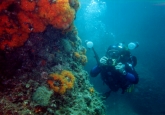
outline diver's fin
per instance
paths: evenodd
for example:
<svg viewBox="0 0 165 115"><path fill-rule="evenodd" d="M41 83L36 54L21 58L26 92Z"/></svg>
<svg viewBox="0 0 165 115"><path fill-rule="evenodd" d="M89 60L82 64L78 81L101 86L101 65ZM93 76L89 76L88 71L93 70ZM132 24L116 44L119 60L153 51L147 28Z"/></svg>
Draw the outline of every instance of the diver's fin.
<svg viewBox="0 0 165 115"><path fill-rule="evenodd" d="M134 89L134 84L130 85L126 90L126 92L131 93Z"/></svg>

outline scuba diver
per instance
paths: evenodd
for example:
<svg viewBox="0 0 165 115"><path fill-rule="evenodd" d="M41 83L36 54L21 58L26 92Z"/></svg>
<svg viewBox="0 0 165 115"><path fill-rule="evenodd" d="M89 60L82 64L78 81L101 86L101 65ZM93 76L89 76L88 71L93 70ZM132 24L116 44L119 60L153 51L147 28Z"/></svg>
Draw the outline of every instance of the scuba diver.
<svg viewBox="0 0 165 115"><path fill-rule="evenodd" d="M130 90L134 85L138 83L139 79L138 75L134 68L136 66L137 62L137 61L136 57L131 55L130 50L134 49L139 46L138 42L134 43L132 42L127 45L126 45L123 43L117 43L119 44L109 46L105 55L99 61L96 66L91 69L90 74L92 77L96 77L100 72L103 82L110 88L110 91L106 92L104 95L105 98L109 97L110 94L113 90L113 92L117 92L121 87L122 91L122 95L123 94L126 92L131 92ZM94 49L93 50L95 54L96 60L98 60L98 57Z"/></svg>

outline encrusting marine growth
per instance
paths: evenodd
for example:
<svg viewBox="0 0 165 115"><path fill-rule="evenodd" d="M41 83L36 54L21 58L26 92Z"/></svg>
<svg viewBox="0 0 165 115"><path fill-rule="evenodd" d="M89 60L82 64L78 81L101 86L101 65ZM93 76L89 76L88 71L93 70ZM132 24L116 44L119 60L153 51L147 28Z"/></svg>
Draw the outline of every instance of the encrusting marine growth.
<svg viewBox="0 0 165 115"><path fill-rule="evenodd" d="M56 0L56 2L52 2L49 0L1 0L0 3L0 49L3 50L9 47L9 48L18 47L22 46L28 38L30 33L35 32L43 32L46 28L48 25L52 25L54 27L58 29L65 30L69 28L72 24L73 21L75 17L75 13L77 9L77 7L75 9L71 6L79 6L79 3L72 0L72 3L68 0Z"/></svg>
<svg viewBox="0 0 165 115"><path fill-rule="evenodd" d="M50 78L47 82L49 85L56 93L63 94L65 93L67 89L69 89L73 88L75 79L74 75L69 71L65 70L64 70L60 73L62 74L58 74L56 73L50 74L51 80Z"/></svg>

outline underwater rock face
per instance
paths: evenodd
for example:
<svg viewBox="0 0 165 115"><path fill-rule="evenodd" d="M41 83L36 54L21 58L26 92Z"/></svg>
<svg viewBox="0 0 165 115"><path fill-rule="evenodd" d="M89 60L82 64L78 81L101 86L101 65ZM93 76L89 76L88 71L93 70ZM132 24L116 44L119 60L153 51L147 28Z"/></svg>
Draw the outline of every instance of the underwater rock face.
<svg viewBox="0 0 165 115"><path fill-rule="evenodd" d="M41 114L50 115L100 115L105 115L105 108L100 96L89 82L89 74L83 69L85 64L87 63L86 50L82 45L76 28L73 24L74 16L79 5L78 0L38 0L2 0L0 3L0 70L0 115L7 115L11 114L16 115L43 115ZM66 29L62 26L67 24L66 23L70 25ZM54 13L60 13L56 18ZM62 88L60 93L58 92L62 85ZM60 5L60 1L65 3ZM76 51L78 55L74 55ZM59 12L56 12L54 8ZM54 76L54 74L59 76Z"/></svg>

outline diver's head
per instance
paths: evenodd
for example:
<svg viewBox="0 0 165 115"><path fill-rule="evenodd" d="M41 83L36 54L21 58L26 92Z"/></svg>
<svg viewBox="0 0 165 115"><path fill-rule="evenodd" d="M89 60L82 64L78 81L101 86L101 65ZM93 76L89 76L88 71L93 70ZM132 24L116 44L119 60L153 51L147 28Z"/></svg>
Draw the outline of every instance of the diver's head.
<svg viewBox="0 0 165 115"><path fill-rule="evenodd" d="M124 59L125 61L124 57L125 58L130 56L130 53L127 47L124 43L117 43L119 44L109 46L108 51L107 49L106 55L108 58L115 59Z"/></svg>
<svg viewBox="0 0 165 115"><path fill-rule="evenodd" d="M106 55L108 58L117 59L118 58L120 54L119 49L116 45L111 45L113 46L109 46L108 51L107 49Z"/></svg>

